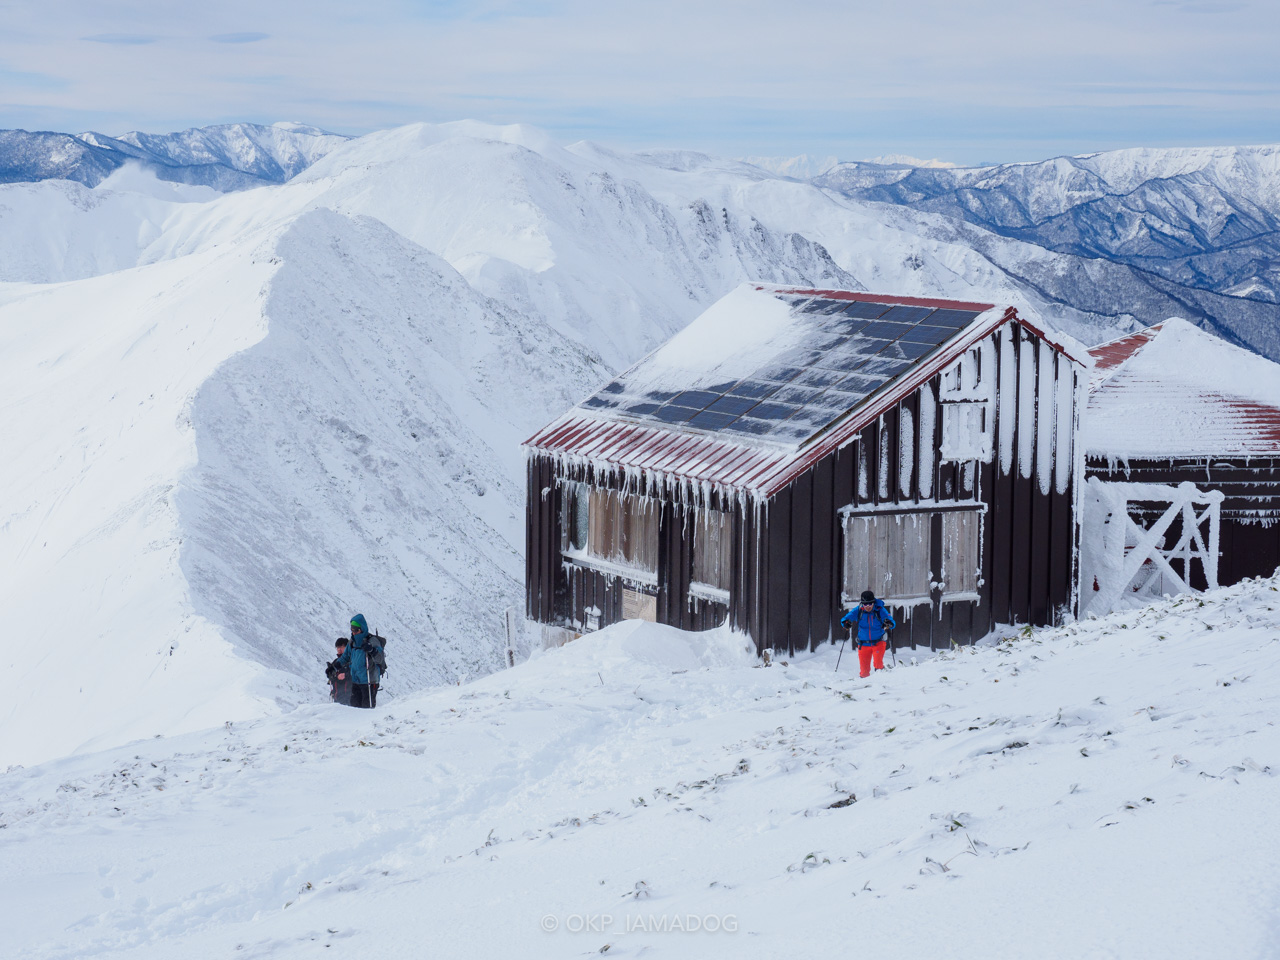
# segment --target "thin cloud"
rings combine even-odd
[[[152,35],[108,33],[110,34],[99,34],[83,37],[82,40],[98,43],[133,46],[146,45],[157,42],[160,37]]]
[[[234,32],[214,35],[209,38],[213,42],[225,44],[246,44],[260,41],[269,38],[270,34],[261,32]]]

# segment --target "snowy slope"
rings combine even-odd
[[[325,957],[682,957],[989,957],[1260,958],[1274,955],[1278,893],[1273,877],[1280,841],[1272,827],[1280,755],[1280,581],[1274,579],[913,662],[860,682],[830,646],[811,659],[754,668],[732,634],[689,635],[647,624],[621,624],[486,679],[362,713],[333,705],[9,772],[0,778],[0,894],[10,911],[4,947],[22,958]]]

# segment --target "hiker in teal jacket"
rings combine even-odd
[[[373,660],[376,650],[367,628],[367,623],[363,615],[357,614],[351,618],[351,640],[342,656],[336,662],[348,671],[351,681],[351,706],[369,708],[374,707],[374,691],[380,680],[378,668]]]

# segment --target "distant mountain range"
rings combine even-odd
[[[278,123],[268,126],[236,122],[159,135],[131,132],[116,138],[93,132],[77,134],[0,130],[0,183],[35,182],[52,179],[72,180],[93,187],[130,160],[151,169],[160,180],[213,187],[223,192],[287,181],[350,138],[297,123]]]
[[[1247,147],[1125,150],[1027,163],[971,168],[888,167],[869,163],[842,163],[815,177],[811,182],[853,198],[890,203],[962,220],[1008,238],[1027,241],[1057,252],[1124,263],[1176,283],[1225,295],[1280,303],[1280,145]]]

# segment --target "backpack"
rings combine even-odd
[[[385,654],[385,647],[386,639],[376,634],[371,633],[367,636],[371,644],[371,650],[368,656],[368,662],[377,668],[379,672],[379,676],[385,676],[387,669]]]

